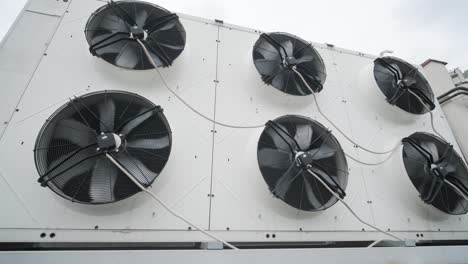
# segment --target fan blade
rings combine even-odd
[[[293,182],[297,180],[302,172],[302,170],[298,168],[293,164],[291,164],[287,170],[283,173],[281,177],[279,177],[275,184],[275,186],[273,190],[271,190],[273,194],[281,198],[284,198],[288,192]]]
[[[287,92],[288,88],[288,83],[291,77],[291,73],[287,71],[281,71],[279,74],[274,77],[272,81],[272,85],[282,91]]]
[[[315,178],[311,175],[306,175],[308,176],[303,175],[303,178],[305,190],[305,194],[301,195],[306,197],[311,207],[318,209],[322,207],[327,201],[323,198],[323,194],[321,190],[325,187],[320,186],[319,188],[318,184],[319,184]]]
[[[265,131],[272,141],[274,146],[275,147],[280,150],[290,153],[290,146],[294,147],[294,143],[288,136],[284,134],[281,130],[277,129],[276,130],[270,127],[270,128]],[[286,131],[284,127],[280,124],[276,124],[279,126],[284,130]],[[280,137],[275,131],[278,131],[281,135]]]
[[[171,44],[160,42],[159,41],[159,46],[162,47],[163,47],[167,50],[172,50],[177,51],[182,50],[184,49],[184,45],[182,44]]]
[[[254,48],[254,62],[257,60],[265,59],[266,60],[278,60],[280,63],[281,61],[281,57],[277,50],[271,51],[270,49],[266,49],[262,47],[264,45],[259,45],[255,47]]]
[[[101,119],[100,126],[100,131],[103,132],[108,133],[113,132],[115,119],[116,107],[114,102],[112,98],[108,98],[106,95],[104,101],[98,105],[98,114],[100,121]],[[109,130],[111,131],[106,131]]]
[[[143,43],[149,52],[153,60],[158,67],[166,65],[162,61],[159,54],[156,49],[154,49],[152,45],[154,45],[151,40],[146,40],[148,41],[144,42]],[[145,64],[150,64],[152,69],[153,67],[146,56],[143,57]]]
[[[126,68],[131,69],[136,69],[139,64],[141,61],[142,54],[138,43],[132,41],[128,41],[126,46],[123,47],[120,51],[118,55],[115,60],[115,65]]]
[[[114,156],[117,161],[128,171],[135,177],[138,182],[145,186],[149,186],[152,181],[159,175],[152,171],[145,165],[140,161],[134,158],[125,151],[120,151],[122,152],[115,153]]]
[[[78,157],[74,157],[67,161],[61,165],[50,174],[47,176],[46,180],[52,178],[51,182],[60,189],[64,188],[65,185],[79,176],[87,176],[89,171],[91,171],[97,159],[94,158],[84,161],[77,166],[70,168],[73,165],[91,155],[87,155],[81,155]]]
[[[117,167],[113,164],[110,163],[108,159],[104,157],[99,157],[94,166],[93,170],[91,174],[89,190],[89,195],[92,202],[101,203],[109,202],[114,200],[113,196],[113,192],[116,180],[118,174]]]
[[[259,149],[258,158],[259,165],[264,167],[276,169],[284,169],[290,167],[290,165],[294,163],[294,161],[291,153],[287,153],[281,150],[276,150],[268,148],[264,148],[260,150]]]
[[[280,60],[270,59],[259,59],[254,62],[257,67],[259,73],[261,74],[268,75],[272,75],[279,67],[280,69]]]
[[[60,121],[56,123],[54,134],[54,139],[61,139],[69,141],[76,145],[80,147],[84,147],[85,146],[96,142],[96,131],[82,123],[78,121],[70,119],[66,119]]]
[[[297,64],[308,63],[313,62],[315,59],[315,57],[311,55],[305,55],[303,56],[298,59],[297,60]]]
[[[311,126],[307,124],[303,124],[297,123],[295,126],[295,133],[294,138],[300,147],[300,149],[304,150],[309,149],[311,141],[312,141],[313,131]]]
[[[147,149],[156,150],[167,148],[171,145],[170,144],[169,136],[158,138],[144,139],[128,140],[126,146],[126,147],[131,148]]]
[[[313,149],[307,152],[313,157],[313,160],[319,160],[328,158],[332,157],[336,154],[337,150],[326,144],[323,144],[321,147]]]
[[[439,155],[437,147],[433,142],[421,142],[421,144],[424,148],[425,145],[425,149],[430,152],[433,158],[433,161],[437,161],[439,159]]]
[[[130,135],[133,130],[137,128],[146,121],[150,119],[152,117],[158,114],[159,110],[158,108],[154,108],[154,109],[147,112],[143,114],[139,114],[135,117],[130,119],[130,121],[123,126],[120,131],[120,133],[126,136]]]
[[[290,40],[288,40],[281,43],[281,44],[284,48],[287,54],[285,55],[287,56],[291,56],[293,55],[293,51],[294,47],[293,46],[293,42]]]

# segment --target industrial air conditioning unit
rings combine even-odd
[[[0,242],[143,242],[192,243],[217,239],[227,245],[257,242],[314,242],[394,240],[467,240],[468,171],[457,144],[423,72],[413,65],[395,57],[379,57],[304,40],[290,33],[261,31],[171,12],[159,6],[141,1],[84,1],[54,2],[49,7],[29,5],[23,15],[45,30],[41,36],[33,35],[31,44],[47,43],[46,49],[26,58],[37,62],[34,70],[24,74],[31,80],[26,83],[13,80],[0,93],[7,103],[0,110],[5,121],[0,131],[0,210],[10,212],[0,219]],[[17,41],[14,36],[34,31],[29,25],[15,25],[10,35],[0,52],[15,53],[30,44]],[[9,70],[20,69],[25,60],[9,61],[0,73],[3,79]]]

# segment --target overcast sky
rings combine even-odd
[[[447,61],[449,70],[458,67],[468,70],[468,0],[384,0],[362,0],[358,1],[334,0],[325,1],[295,0],[280,1],[276,0],[236,0],[230,1],[208,0],[148,0],[175,12],[180,12],[197,16],[221,19],[228,23],[259,29],[265,31],[283,31],[292,33],[310,41],[335,44],[336,46],[373,54],[377,54],[381,51],[387,49],[395,51],[394,55],[414,63],[420,64],[428,58]],[[26,1],[22,0],[0,0],[0,9],[3,13],[0,17],[0,39],[5,34]]]

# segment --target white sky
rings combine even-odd
[[[446,61],[449,69],[457,67],[468,70],[468,24],[465,19],[468,15],[468,0],[359,0],[330,0],[326,1],[296,0],[237,0],[231,1],[209,0],[146,0],[162,6],[174,12],[180,12],[201,17],[221,19],[228,23],[259,29],[263,31],[283,31],[295,34],[310,41],[331,43],[337,46],[358,51],[374,54],[386,49],[395,50],[394,55],[414,63],[420,64],[428,58]],[[0,0],[0,9],[3,13],[0,17],[0,39],[5,34],[26,1],[22,0]]]

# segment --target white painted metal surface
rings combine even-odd
[[[152,71],[132,71],[120,69],[90,55],[83,31],[89,15],[105,2],[93,0],[82,0],[69,3],[53,0],[31,1],[28,8],[37,8],[34,18],[26,9],[0,51],[14,69],[40,63],[0,90],[0,96],[7,104],[0,109],[0,118],[6,129],[0,141],[0,211],[9,213],[0,218],[0,241],[194,241],[207,240],[204,236],[188,228],[143,194],[109,205],[89,206],[66,201],[38,184],[32,150],[39,130],[45,121],[67,98],[98,90],[123,90],[140,94],[163,107],[173,132],[173,148],[167,165],[151,190],[190,220],[217,233],[228,241],[326,241],[371,240],[385,237],[374,231],[365,229],[340,203],[321,213],[305,213],[291,208],[271,195],[258,169],[256,153],[258,139],[262,129],[232,129],[216,126],[193,113],[167,91]],[[259,35],[259,31],[215,22],[185,15],[179,15],[188,35],[186,48],[173,66],[162,70],[170,85],[190,104],[204,114],[224,123],[239,125],[256,125],[286,114],[297,114],[312,117],[331,129],[347,153],[369,162],[378,162],[386,157],[368,154],[356,148],[330,126],[317,112],[312,97],[289,96],[263,84],[252,62],[252,48]],[[325,61],[328,76],[323,91],[317,96],[320,106],[350,137],[369,148],[381,151],[391,149],[402,138],[418,131],[432,132],[429,115],[414,116],[388,105],[377,87],[372,74],[374,56],[318,44],[313,44]],[[399,149],[385,165],[370,167],[360,165],[348,159],[350,171],[346,200],[363,219],[407,239],[468,239],[467,216],[448,216],[423,203],[406,175]],[[15,34],[33,32],[33,27],[22,28],[24,23],[41,25],[44,32],[55,32],[49,44],[41,49],[30,51],[47,39],[35,39],[32,48],[23,38],[17,39]],[[435,126],[460,152],[439,105],[435,111]],[[24,60],[6,53],[7,47],[24,56]],[[427,76],[434,89],[438,89],[439,83],[432,80],[438,76]],[[0,71],[0,79],[8,79],[8,71]],[[44,232],[57,234],[54,238],[39,236]],[[1,60],[0,69],[6,64]],[[61,21],[56,32],[55,25]]]
[[[422,247],[420,248],[385,248],[361,249],[357,248],[323,249],[296,249],[274,250],[208,251],[166,251],[162,250],[158,251],[58,251],[15,252],[0,253],[0,263],[35,263],[40,264],[45,263],[49,264],[62,263],[76,264],[87,263],[117,264],[140,263],[195,263],[224,263],[228,264],[239,263],[262,263],[281,264],[293,261],[301,263],[307,262],[328,263],[340,263],[359,264],[363,263],[388,264],[399,264],[420,263],[429,264],[452,263],[466,263],[467,255],[465,247]]]

